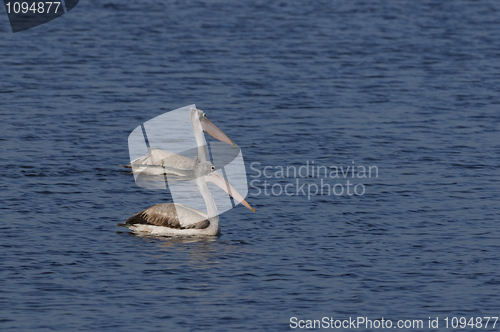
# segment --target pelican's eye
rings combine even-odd
[[[215,171],[215,167],[213,166],[211,167],[212,171]]]
[[[206,117],[206,113],[202,113],[204,114],[201,116]]]

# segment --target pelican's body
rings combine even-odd
[[[132,161],[129,167],[133,167],[134,172],[141,174],[152,175],[171,174],[181,176],[190,176],[193,171],[195,163],[194,159],[172,152],[154,148],[149,148],[149,153]]]
[[[181,236],[216,236],[220,234],[219,218],[216,205],[208,187],[207,182],[211,182],[215,184],[225,191],[251,210],[255,211],[232,186],[228,183],[215,171],[215,167],[209,161],[200,161],[195,158],[194,174],[196,178],[197,186],[205,201],[207,209],[206,213],[181,204],[169,203],[157,204],[134,215],[125,222],[125,226],[135,231],[149,233],[154,235]]]
[[[181,204],[169,203],[161,203],[153,206],[135,215],[127,220],[126,225],[133,230],[139,232],[143,232],[161,236],[170,235],[192,236],[201,235],[215,236],[220,234],[220,227],[218,222],[218,218],[211,223],[206,213],[193,209]],[[190,224],[181,222],[187,218],[194,221]]]
[[[182,176],[191,176],[195,165],[194,159],[176,153],[155,148],[149,148],[148,154],[142,156],[132,161],[127,167],[133,168],[134,172],[149,175],[172,174]],[[191,111],[190,118],[194,134],[199,151],[198,154],[202,153],[206,154],[203,132],[207,132],[208,134],[221,141],[236,146],[233,142],[218,128],[207,118],[205,113],[201,110],[194,108]],[[207,160],[206,155],[200,157],[201,160]]]

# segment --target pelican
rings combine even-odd
[[[167,203],[157,204],[136,214],[127,220],[124,225],[135,231],[149,233],[153,235],[172,236],[216,236],[220,235],[220,231],[219,218],[216,204],[206,182],[213,183],[230,195],[236,200],[254,212],[256,212],[233,187],[223,179],[223,178],[215,169],[214,165],[208,161],[195,158],[193,170],[197,186],[204,199],[207,210],[207,213],[191,208],[185,205],[174,203]]]
[[[133,160],[130,164],[124,167],[133,168],[135,172],[148,175],[172,174],[180,176],[191,176],[194,169],[195,163],[193,159],[176,153],[155,148],[149,148],[149,152],[145,155]],[[201,160],[207,160],[206,153],[203,131],[220,141],[231,145],[236,146],[220,129],[211,122],[203,111],[195,108],[191,108],[190,118]]]

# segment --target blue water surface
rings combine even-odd
[[[499,1],[149,1],[81,1],[72,11],[57,20],[13,35],[5,14],[0,13],[0,195],[0,329],[24,331],[291,331],[290,318],[309,319],[362,317],[393,320],[423,319],[427,331],[429,317],[441,319],[439,330],[445,330],[443,318],[500,316],[500,205],[500,19]],[[179,239],[137,236],[115,225],[153,204],[169,201],[165,192],[140,189],[122,166],[129,162],[127,135],[140,124],[164,112],[195,103],[242,149],[249,178],[249,203],[256,208],[255,214],[240,205],[221,216],[222,234],[219,238]],[[377,166],[379,177],[355,178],[280,176],[277,166],[296,168],[313,163],[317,166]],[[347,183],[364,184],[364,195],[309,194],[306,188]],[[289,195],[278,191],[289,183]],[[297,191],[297,181],[306,191]]]

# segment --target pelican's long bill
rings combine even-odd
[[[230,195],[236,200],[246,207],[254,212],[255,212],[255,209],[250,206],[245,200],[229,183],[225,181],[221,175],[215,171],[206,175],[205,174],[205,178],[206,182],[210,182],[213,183]]]
[[[227,137],[229,136],[226,135],[206,117],[204,117],[200,120],[203,131],[222,142],[236,146],[236,144],[232,142],[233,141]]]

